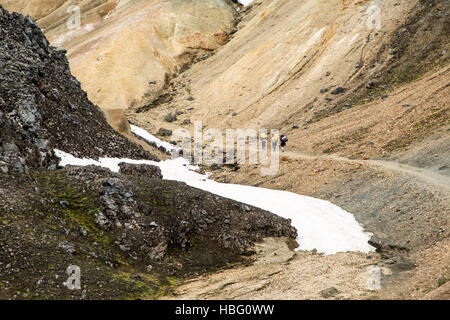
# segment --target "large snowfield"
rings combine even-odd
[[[191,166],[186,159],[180,158],[158,162],[153,161],[110,158],[101,158],[97,161],[90,159],[80,159],[59,150],[55,150],[55,154],[61,159],[60,166],[74,165],[79,166],[95,165],[107,168],[114,172],[119,172],[119,163],[123,162],[135,164],[148,164],[158,166],[161,170],[164,179],[184,182],[188,185],[227,198],[269,211],[277,215],[291,220],[293,225],[298,231],[299,250],[311,250],[315,249],[319,252],[326,254],[332,254],[349,251],[366,252],[374,251],[373,247],[368,244],[371,234],[364,231],[361,225],[357,222],[352,214],[329,202],[289,192],[241,185],[219,183],[211,180],[206,176],[193,171],[195,167]],[[159,145],[165,146],[166,143],[161,141],[143,129],[133,126],[133,132],[149,141],[153,141]]]

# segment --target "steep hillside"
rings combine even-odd
[[[380,5],[382,29],[368,29],[367,24],[370,15],[366,13],[372,2],[366,1],[305,1],[301,2],[281,1],[254,1],[252,9],[243,14],[238,31],[227,45],[219,49],[214,56],[196,65],[179,79],[174,81],[174,89],[170,91],[172,99],[156,108],[137,118],[148,116],[149,124],[155,127],[164,123],[165,112],[170,112],[169,105],[185,111],[189,106],[195,108],[185,116],[203,121],[206,125],[221,128],[251,127],[256,128],[279,128],[286,132],[291,132],[293,126],[304,127],[319,120],[387,94],[394,87],[418,78],[433,67],[446,65],[448,61],[448,39],[444,36],[449,30],[447,5],[445,1],[404,1],[400,3],[384,2]],[[171,125],[180,126],[185,117],[180,117],[180,121]],[[191,95],[196,101],[185,101]]]
[[[197,57],[208,56],[209,52],[224,44],[234,27],[234,12],[232,2],[225,0],[177,0],[173,1],[161,0],[146,1],[142,0],[56,1],[46,0],[42,6],[26,1],[0,1],[7,8],[30,14],[38,19],[38,24],[43,28],[52,45],[67,49],[72,71],[82,84],[90,99],[104,109],[122,109],[130,107],[140,107],[157,98],[169,77],[184,67]],[[73,26],[78,12],[80,13],[80,27]],[[70,10],[72,5],[78,5],[79,10]]]
[[[0,121],[2,128],[0,133],[2,169],[7,173],[9,168],[21,172],[26,171],[30,168],[56,168],[57,160],[52,154],[53,148],[69,151],[81,157],[97,158],[103,156],[156,159],[112,129],[106,122],[102,111],[88,100],[77,79],[70,74],[68,62],[64,52],[52,48],[35,22],[18,14],[10,15],[2,10],[2,27],[0,31]]]
[[[332,279],[349,278],[348,285],[338,281],[332,283],[342,293],[327,298],[445,298],[449,295],[450,263],[450,135],[449,2],[445,0],[370,1],[366,0],[256,0],[246,7],[228,0],[189,1],[137,0],[62,1],[44,0],[40,6],[34,2],[0,0],[0,4],[34,15],[54,46],[66,47],[71,68],[92,100],[105,110],[109,123],[133,139],[127,120],[170,141],[170,131],[182,128],[192,131],[194,121],[202,121],[203,127],[224,130],[230,128],[279,129],[289,137],[287,151],[282,155],[279,172],[272,177],[260,177],[260,165],[214,166],[214,180],[285,190],[330,201],[350,212],[374,235],[371,241],[379,253],[367,256],[352,253],[329,257],[304,252],[284,255],[279,260],[266,262],[264,247],[255,265],[204,277],[176,291],[177,297],[198,298],[223,298],[222,283],[228,296],[238,298],[267,298],[267,293],[278,292],[277,298],[323,298],[322,290],[327,290],[323,274],[317,274],[315,270],[333,269]],[[365,291],[362,273],[369,264],[383,269],[383,289],[369,294]],[[71,3],[77,3],[81,10],[81,27],[71,30],[67,24],[73,14],[66,10]],[[288,282],[302,271],[311,274],[311,282],[301,282],[308,290],[301,292]],[[289,251],[284,242],[269,250]],[[278,271],[273,281],[267,279],[275,267]],[[315,280],[324,280],[315,287]]]
[[[109,299],[154,298],[166,293],[182,279],[251,260],[252,244],[268,236],[296,238],[297,232],[287,220],[267,212],[190,187],[183,183],[163,180],[159,168],[147,165],[121,164],[119,174],[93,166],[60,168],[55,148],[81,157],[98,158],[104,156],[139,159],[157,159],[112,129],[100,109],[91,103],[77,81],[70,73],[65,55],[51,46],[35,23],[20,14],[11,14],[0,6],[0,255],[0,299]],[[74,265],[81,269],[82,285],[79,290],[70,290],[65,283],[69,276],[67,269]]]
[[[382,29],[368,29],[369,8],[378,2],[360,1],[304,1],[300,4],[292,1],[256,1],[243,14],[237,31],[229,43],[217,50],[214,56],[195,65],[173,81],[167,91],[170,101],[158,100],[148,108],[127,114],[133,122],[156,133],[161,127],[172,130],[181,127],[192,130],[194,121],[202,120],[204,128],[278,128],[289,137],[288,150],[281,158],[281,168],[274,177],[262,178],[259,174],[260,166],[244,165],[236,172],[236,168],[215,171],[214,176],[220,181],[287,190],[332,201],[355,215],[374,235],[372,243],[377,246],[384,259],[379,265],[393,270],[393,275],[385,279],[385,290],[379,297],[422,297],[437,288],[438,279],[448,279],[450,260],[448,249],[450,214],[450,170],[449,109],[450,101],[449,44],[447,35],[450,31],[448,1],[434,1],[380,2]],[[423,265],[425,252],[434,259],[432,264]],[[167,122],[167,114],[180,114],[175,121]],[[257,289],[246,297],[261,297]],[[221,297],[213,288],[206,295]],[[199,283],[205,285],[216,280],[210,279]],[[253,284],[252,279],[241,279]]]

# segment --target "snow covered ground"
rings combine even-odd
[[[190,186],[269,211],[280,216],[291,220],[294,227],[298,230],[299,236],[297,240],[300,245],[299,250],[314,250],[327,254],[350,251],[367,252],[374,251],[373,247],[368,244],[371,235],[366,233],[351,213],[347,212],[327,201],[283,191],[239,185],[219,183],[211,180],[206,176],[193,171],[195,167],[191,166],[186,159],[180,158],[159,162],[152,161],[110,158],[101,158],[97,161],[90,159],[79,159],[59,150],[55,150],[55,154],[61,159],[60,166],[73,165],[83,166],[90,165],[95,165],[108,168],[115,173],[119,171],[119,163],[123,162],[135,164],[148,164],[158,166],[161,170],[164,179],[184,182]],[[141,128],[134,127],[133,132],[147,139],[155,139],[164,144]]]
[[[238,0],[238,3],[239,1],[242,5],[247,6],[253,2],[253,0]]]
[[[131,130],[133,133],[139,136],[148,142],[153,142],[159,147],[163,147],[168,151],[171,153],[178,150],[178,148],[167,142],[163,141],[162,141],[151,134],[145,130],[136,126],[130,124]]]

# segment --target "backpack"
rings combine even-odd
[[[273,142],[277,142],[278,140],[278,135],[276,134],[272,136],[272,140]]]

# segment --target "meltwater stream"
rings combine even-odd
[[[373,247],[368,244],[371,234],[364,231],[361,225],[357,222],[352,214],[331,203],[326,201],[289,192],[241,185],[221,183],[211,180],[206,176],[193,171],[196,167],[190,165],[186,159],[180,158],[158,162],[146,160],[138,160],[111,158],[101,158],[97,161],[92,159],[80,159],[59,150],[55,150],[55,154],[61,159],[60,166],[75,165],[80,166],[95,165],[107,168],[115,172],[119,171],[119,163],[124,162],[134,164],[148,164],[158,166],[161,170],[164,179],[184,182],[188,185],[214,194],[266,210],[287,219],[291,219],[293,225],[298,231],[299,250],[311,250],[315,249],[319,252],[326,254],[351,251],[366,252],[374,251]],[[132,126],[132,131],[148,141],[152,141],[159,145],[165,145],[166,143],[158,139],[143,129]]]

